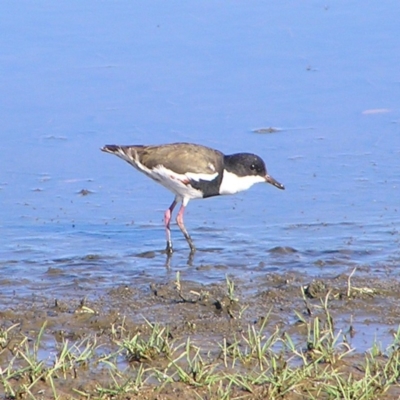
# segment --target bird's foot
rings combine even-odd
[[[172,254],[173,252],[172,242],[171,241],[167,241],[167,243],[166,250],[165,250],[167,254]]]

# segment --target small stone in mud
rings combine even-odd
[[[112,296],[113,298],[120,299],[128,299],[132,297],[135,293],[134,289],[126,285],[122,285],[111,289],[108,293],[108,295]]]
[[[102,258],[99,255],[95,254],[87,254],[87,255],[83,257],[83,260],[87,261],[94,260],[98,260]]]
[[[270,253],[281,254],[288,254],[295,253],[298,251],[295,249],[290,247],[286,247],[278,246],[269,250]]]
[[[86,189],[82,189],[82,190],[78,192],[79,195],[84,196],[88,195],[93,193],[93,192]]]
[[[146,252],[138,253],[137,252],[136,257],[143,258],[145,258],[150,259],[155,258],[156,254],[154,251],[144,251]]]
[[[306,286],[304,288],[304,292],[308,298],[319,298],[325,296],[327,292],[327,288],[324,282],[320,280],[314,280]]]
[[[276,133],[282,131],[282,129],[273,127],[268,127],[266,128],[262,128],[254,129],[253,132],[256,133],[262,134],[271,133]]]
[[[63,274],[63,273],[62,269],[55,267],[49,267],[47,271],[46,270],[46,274],[53,275],[59,275]]]

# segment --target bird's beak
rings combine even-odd
[[[285,189],[284,185],[283,185],[277,181],[271,176],[267,174],[265,177],[265,181],[280,189],[284,190]]]

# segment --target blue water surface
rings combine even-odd
[[[0,3],[0,132],[1,146],[0,169],[0,263],[3,292],[65,292],[76,281],[84,288],[99,291],[121,283],[136,284],[151,279],[164,279],[179,270],[185,277],[206,283],[224,280],[227,273],[243,278],[273,272],[301,271],[308,276],[331,276],[366,265],[371,273],[399,275],[400,169],[400,30],[398,21],[399,1],[319,1],[297,2],[153,1],[83,2],[25,1]],[[265,159],[270,174],[287,186],[285,192],[262,184],[237,195],[190,202],[184,220],[199,250],[188,264],[189,249],[176,224],[171,228],[176,252],[170,260],[166,260],[163,214],[174,196],[115,157],[99,152],[103,144],[158,144],[185,140],[214,147],[228,154],[242,151],[255,152]],[[99,283],[94,289],[91,284],[96,278]]]

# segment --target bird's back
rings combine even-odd
[[[149,169],[153,169],[161,165],[166,168],[179,174],[193,173],[204,174],[214,174],[215,172],[222,173],[223,167],[223,154],[219,151],[205,146],[188,143],[173,143],[164,145],[132,145],[124,146],[108,145],[104,146],[102,150],[116,155],[124,159],[134,165],[136,160]]]

